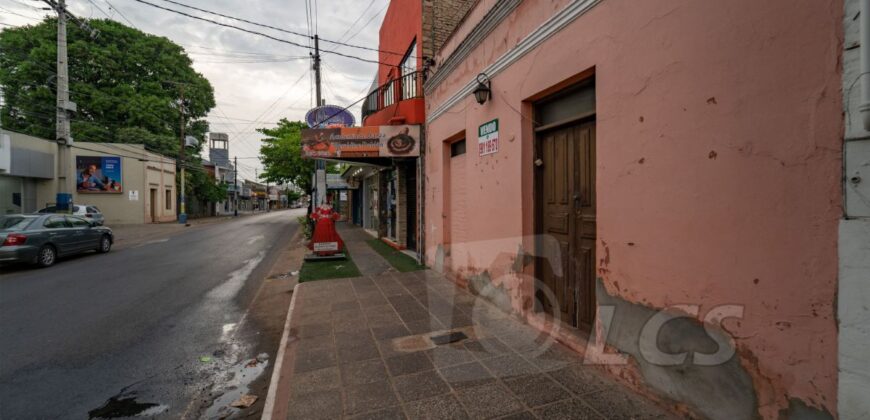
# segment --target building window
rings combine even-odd
[[[172,190],[168,188],[165,192],[165,209],[167,210],[171,210],[172,208]]]
[[[402,99],[409,99],[417,97],[417,76],[416,78],[417,66],[416,50],[417,43],[415,39],[403,59],[400,65],[402,82]]]
[[[451,157],[462,155],[466,153],[466,139],[461,140],[457,141],[450,144],[451,152]]]

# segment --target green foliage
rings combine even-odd
[[[201,170],[190,170],[186,171],[187,185],[189,186],[191,194],[203,201],[214,203],[226,200],[228,196],[226,183],[217,183],[214,177],[210,174]]]
[[[305,261],[300,269],[299,278],[299,283],[309,281],[355,277],[360,277],[361,273],[351,258],[347,253],[347,258],[343,260]]]
[[[202,120],[215,105],[213,89],[207,79],[192,68],[192,62],[181,47],[166,38],[147,34],[114,21],[93,19],[87,23],[100,33],[95,39],[75,25],[67,25],[70,100],[77,104],[78,112],[72,116],[71,128],[73,137],[76,141],[144,144],[148,150],[174,158],[179,156],[181,132],[181,108],[185,116],[184,133],[203,140],[208,130],[207,122]],[[4,89],[4,104],[0,111],[0,120],[7,129],[48,139],[55,139],[56,73],[56,19],[47,19],[35,25],[0,30],[0,84]],[[187,170],[189,194],[205,201],[220,201],[226,197],[226,187],[222,189],[202,171],[199,159],[190,157],[201,151],[188,149],[186,165],[194,170]]]
[[[69,88],[71,100],[77,103],[78,111],[73,117],[71,125],[74,140],[91,142],[143,143],[150,150],[172,157],[178,157],[180,136],[180,99],[182,88],[184,93],[185,133],[202,139],[209,128],[203,119],[215,104],[213,90],[207,79],[192,68],[192,62],[181,47],[166,38],[150,35],[110,20],[91,19],[87,23],[100,33],[93,39],[76,25],[68,25]],[[4,104],[0,111],[0,120],[7,129],[49,139],[55,139],[56,75],[56,19],[47,19],[35,25],[3,29],[0,33],[0,86],[4,87]]]
[[[373,239],[366,241],[372,248],[392,265],[398,272],[406,272],[424,270],[426,267],[417,263],[415,259],[393,248],[379,239]]]
[[[266,169],[259,178],[274,183],[292,183],[308,193],[312,191],[312,177],[315,168],[314,159],[306,159],[302,157],[301,130],[308,128],[307,123],[300,121],[289,121],[283,117],[275,128],[261,128],[256,130],[269,137],[262,140],[263,144],[260,151],[261,162]],[[327,165],[327,171],[331,173],[337,173],[338,167],[334,163]]]
[[[313,232],[312,226],[309,218],[306,214],[301,216],[297,217],[297,222],[303,230],[303,234],[306,239],[311,239]]]
[[[292,203],[302,198],[302,194],[296,191],[292,190],[287,190],[286,193],[287,199],[288,197],[288,202]]]

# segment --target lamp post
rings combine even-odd
[[[491,99],[492,95],[491,88],[491,82],[488,77],[485,73],[480,73],[477,77],[478,84],[473,92],[476,100],[482,106],[487,100]]]

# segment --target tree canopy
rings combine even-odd
[[[215,104],[213,89],[207,79],[192,68],[192,62],[181,47],[166,38],[147,34],[114,21],[93,19],[86,22],[99,33],[94,38],[74,24],[68,25],[69,92],[71,101],[77,103],[78,111],[72,117],[71,125],[73,138],[78,141],[128,143],[143,143],[150,150],[172,157],[179,156],[180,128],[179,106],[183,106],[186,122],[184,132],[202,140],[209,128],[203,119]],[[0,120],[7,129],[48,139],[55,139],[56,79],[56,19],[47,19],[35,25],[3,29],[0,33],[0,80],[5,100],[0,112]],[[184,102],[180,103],[183,91]]]
[[[262,141],[260,152],[261,161],[266,170],[261,174],[260,179],[276,183],[291,183],[309,193],[313,190],[312,177],[315,167],[314,159],[307,159],[302,157],[301,130],[308,128],[307,123],[300,121],[292,121],[282,118],[274,128],[260,128],[256,130],[267,136]],[[334,164],[328,164],[326,170],[330,173],[338,173],[338,166]]]

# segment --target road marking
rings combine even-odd
[[[158,239],[147,241],[141,244],[134,246],[134,248],[144,247],[144,246],[162,243],[168,242],[170,238],[161,238],[163,239]]]
[[[251,245],[260,240],[264,239],[266,237],[263,235],[257,235],[248,240],[247,245]]]

